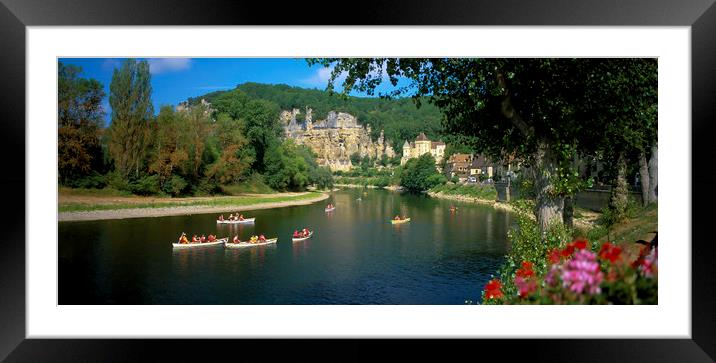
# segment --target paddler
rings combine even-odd
[[[179,243],[184,244],[190,243],[189,242],[187,238],[185,233],[183,232],[180,237],[179,239]]]
[[[198,235],[193,235],[192,240],[192,242],[199,242],[199,240],[197,236]]]
[[[218,220],[220,221],[224,221],[224,219],[223,214],[221,215],[220,216]]]
[[[233,239],[233,243],[240,243],[240,241],[238,237],[238,235],[235,235]]]
[[[265,242],[266,240],[265,236],[262,234],[259,236],[259,240],[262,242]]]
[[[244,217],[242,213],[239,217],[239,220],[242,221],[244,220]]]

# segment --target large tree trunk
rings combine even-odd
[[[571,228],[573,227],[574,205],[574,200],[573,196],[568,196],[564,198],[563,222],[566,227]]]
[[[615,221],[618,221],[624,218],[628,200],[628,184],[626,178],[626,161],[624,155],[620,154],[617,161],[617,176],[612,187],[610,203],[610,208],[614,214]]]
[[[559,223],[563,222],[564,197],[556,195],[552,183],[551,176],[554,175],[557,164],[547,142],[540,142],[535,157],[534,177],[535,183],[536,201],[535,212],[538,224],[542,233],[546,231],[548,227],[551,223]]]
[[[658,151],[657,145],[651,146],[651,157],[648,164],[650,180],[649,189],[649,203],[653,203],[657,202],[657,197],[658,175],[658,161],[657,157]]]
[[[639,156],[639,172],[641,188],[643,202],[643,206],[647,206],[650,202],[649,189],[650,181],[649,170],[646,158],[646,153],[642,151]]]

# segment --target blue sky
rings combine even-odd
[[[277,58],[149,58],[153,92],[152,96],[155,112],[159,111],[161,105],[174,105],[191,97],[199,96],[213,91],[233,89],[239,84],[250,82],[273,84],[285,84],[305,88],[325,89],[330,74],[330,70],[320,66],[309,67],[305,59]],[[103,83],[107,95],[114,69],[120,66],[122,59],[116,58],[62,58],[61,62],[82,67],[81,78],[93,78]],[[106,119],[111,118],[108,96],[103,100],[103,105],[107,112]],[[385,81],[377,90],[385,92],[393,88]],[[354,92],[354,96],[366,96]]]

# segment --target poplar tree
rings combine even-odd
[[[115,169],[121,177],[128,178],[133,172],[135,177],[139,177],[139,173],[145,164],[146,146],[150,137],[149,121],[153,118],[153,106],[151,100],[151,77],[147,60],[138,61],[134,59],[128,59],[123,62],[121,67],[114,70],[110,87],[109,102],[112,110],[108,144],[110,155],[114,162]]]

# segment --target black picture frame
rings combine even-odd
[[[283,4],[264,2],[233,2],[170,0],[86,0],[64,1],[38,0],[0,0],[0,126],[0,149],[4,158],[0,181],[7,212],[1,220],[3,236],[0,254],[0,357],[12,361],[141,361],[159,357],[163,360],[195,361],[219,354],[227,342],[221,340],[55,339],[25,339],[25,198],[27,193],[25,175],[25,30],[27,26],[138,25],[500,25],[545,26],[691,26],[692,121],[682,120],[692,133],[692,175],[683,175],[684,185],[699,193],[699,198],[692,198],[692,211],[667,211],[662,214],[690,212],[692,217],[692,276],[691,339],[474,340],[441,341],[440,350],[429,349],[431,343],[400,340],[297,340],[287,341],[255,340],[231,343],[231,347],[251,348],[250,352],[271,352],[271,358],[284,354],[316,358],[321,353],[340,351],[345,360],[362,360],[372,358],[380,348],[380,358],[407,360],[413,356],[461,359],[464,352],[472,352],[467,359],[484,356],[485,352],[512,355],[526,354],[538,361],[671,361],[698,362],[716,360],[716,296],[714,248],[708,234],[710,219],[709,207],[714,205],[713,186],[716,179],[710,167],[716,110],[716,7],[713,0],[688,1],[678,0],[625,0],[617,2],[548,0],[539,2],[518,0],[486,1],[451,0],[384,3],[379,1],[333,2],[324,5],[299,2]],[[329,14],[318,12],[317,7],[327,7]]]

